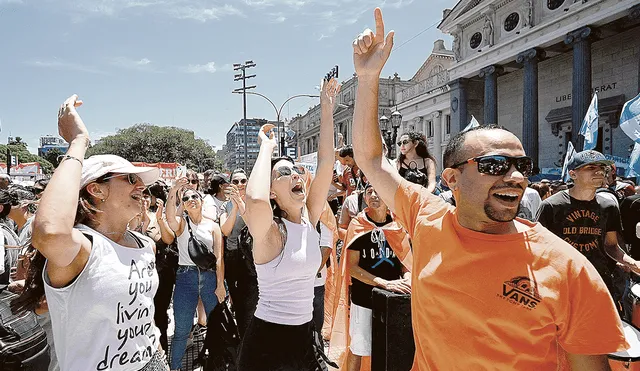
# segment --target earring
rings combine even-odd
[[[101,199],[101,202],[104,203],[105,201],[105,199]]]

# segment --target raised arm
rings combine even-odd
[[[223,302],[225,298],[226,294],[226,290],[224,284],[224,268],[225,270],[224,261],[224,252],[222,234],[219,227],[217,223],[214,223],[214,227],[212,232],[213,238],[214,255],[216,256],[216,270],[217,284],[216,288],[215,293],[218,298],[219,302]]]
[[[333,176],[334,156],[334,142],[333,144],[334,128],[333,111],[336,100],[336,96],[340,90],[340,84],[333,78],[328,81],[323,79],[321,83],[321,110],[320,133],[318,156],[316,172],[315,176],[311,184],[307,200],[307,206],[309,210],[309,217],[312,224],[316,225],[319,220],[324,208]]]
[[[165,244],[169,245],[174,242],[175,236],[174,232],[169,227],[166,219],[166,215],[164,215],[164,204],[162,200],[158,199],[157,201],[156,219],[158,223],[160,230],[162,240]]]
[[[51,283],[57,286],[67,284],[63,281],[72,280],[86,265],[91,247],[90,241],[78,230],[74,228],[75,219],[78,205],[83,161],[89,142],[88,132],[76,109],[82,104],[77,95],[73,95],[64,102],[59,111],[58,120],[59,133],[69,144],[66,155],[60,163],[53,175],[39,203],[38,211],[33,222],[32,244],[46,257],[50,264],[50,269],[59,270],[56,281]]]
[[[187,178],[181,178],[176,181],[173,187],[169,190],[168,195],[166,207],[166,211],[167,223],[171,230],[174,232],[175,236],[180,236],[184,230],[185,226],[184,218],[180,215],[178,215],[178,210],[177,203],[182,200],[178,200],[182,195],[182,191],[188,182]]]
[[[246,211],[244,220],[251,234],[255,241],[260,241],[266,238],[269,231],[274,226],[273,215],[273,211],[270,202],[271,158],[274,150],[278,146],[273,132],[267,137],[267,132],[271,131],[275,126],[271,124],[266,124],[261,127],[259,134],[260,150],[247,184],[245,205]],[[254,249],[254,258],[261,252],[255,250],[255,248],[265,244],[255,244]]]
[[[367,177],[368,181],[373,185],[380,196],[393,212],[395,208],[395,194],[400,185],[402,179],[398,172],[390,162],[385,159],[378,121],[378,106],[379,80],[380,74],[392,50],[394,33],[392,30],[385,38],[384,31],[384,25],[380,9],[376,7],[375,12],[376,31],[375,35],[371,30],[367,29],[353,42],[355,71],[358,77],[358,83],[353,122],[353,132],[358,134],[353,136],[353,146],[355,161]]]

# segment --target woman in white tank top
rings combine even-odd
[[[219,225],[212,220],[204,217],[202,212],[203,204],[200,193],[191,188],[187,188],[188,178],[182,178],[177,181],[175,185],[169,192],[166,209],[167,223],[176,235],[179,257],[179,264],[177,272],[173,300],[175,331],[172,342],[171,359],[170,365],[172,370],[178,370],[182,364],[182,360],[186,347],[187,339],[193,323],[194,314],[200,297],[203,303],[206,313],[210,313],[218,303],[224,301],[225,296],[222,236]],[[188,251],[188,244],[191,234],[206,245],[213,252],[217,259],[217,265],[216,270],[201,270],[192,260]],[[185,214],[177,215],[176,198],[180,202]]]
[[[126,371],[169,370],[159,345],[159,332],[153,322],[154,308],[153,299],[158,286],[158,276],[155,267],[155,246],[150,238],[128,230],[128,223],[143,211],[142,191],[159,177],[159,169],[136,167],[121,157],[110,155],[100,155],[84,159],[89,142],[88,132],[76,109],[81,103],[75,95],[65,101],[59,111],[58,121],[59,133],[69,144],[69,148],[52,177],[42,197],[33,224],[32,244],[47,259],[43,274],[46,294],[60,369],[66,371],[109,370]]]
[[[301,176],[302,170],[289,158],[277,158],[272,160],[272,154],[278,144],[273,132],[268,136],[274,125],[264,125],[259,132],[260,151],[249,180],[246,193],[246,211],[244,219],[254,240],[253,253],[258,278],[259,298],[255,314],[243,338],[238,363],[238,371],[314,371],[322,369],[314,351],[314,339],[312,315],[315,277],[321,263],[320,240],[316,228],[325,204],[333,173],[333,107],[340,85],[332,79],[322,83],[321,102],[322,110],[317,170],[311,186],[307,189]],[[308,218],[304,216],[308,210]]]

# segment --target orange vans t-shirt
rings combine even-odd
[[[453,207],[419,186],[403,180],[395,196],[395,215],[407,230],[413,241],[412,302],[412,320],[416,351],[412,370],[557,370],[559,344],[566,352],[577,354],[604,354],[627,349],[621,323],[609,293],[599,274],[583,255],[539,224],[517,219],[531,228],[521,234],[493,235],[472,231],[459,225]]]

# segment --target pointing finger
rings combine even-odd
[[[385,36],[384,22],[383,20],[382,13],[380,8],[376,8],[374,11],[374,14],[376,26],[376,36],[378,40],[382,40]]]

